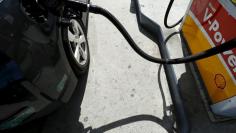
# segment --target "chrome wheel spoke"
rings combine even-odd
[[[82,28],[78,22],[77,21],[77,20],[72,19],[71,22],[72,23],[70,28],[68,28],[68,39],[70,43],[71,47],[72,45],[72,50],[75,58],[80,65],[82,65],[86,64],[88,57],[87,58],[88,54],[88,50],[87,41]]]
[[[69,41],[74,43],[76,39],[76,35],[74,35],[68,28],[68,37]]]
[[[79,38],[79,44],[85,43],[86,41],[84,34],[83,36],[82,34]]]
[[[87,56],[86,52],[86,48],[83,49],[81,45],[79,45],[80,54],[83,59],[85,60]]]
[[[79,46],[77,44],[74,55],[78,62],[79,60],[80,62],[80,56],[81,58],[80,53]]]
[[[72,29],[74,33],[75,34],[79,34],[79,29],[77,28],[78,26],[76,21],[75,20],[71,20],[71,23]]]

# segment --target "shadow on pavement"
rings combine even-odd
[[[86,128],[85,131],[91,131],[88,133],[102,133],[119,127],[136,122],[143,121],[150,121],[155,123],[161,126],[169,132],[167,133],[172,133],[173,131],[172,132],[172,127],[168,126],[170,125],[169,123],[169,119],[165,117],[162,119],[156,117],[151,115],[138,115],[130,117],[123,119],[119,120],[106,125],[100,127],[95,129],[92,129],[92,127]]]
[[[161,126],[169,133],[173,133],[173,130],[174,118],[172,115],[168,115],[167,111],[172,112],[172,107],[167,107],[166,104],[165,97],[163,89],[161,82],[161,70],[162,66],[160,65],[158,72],[158,82],[160,89],[163,101],[163,113],[164,115],[162,119],[156,117],[151,115],[147,115],[145,114],[133,116],[119,120],[116,121],[93,129],[93,127],[84,128],[83,124],[78,121],[78,120],[80,116],[80,108],[83,98],[84,91],[81,94],[80,90],[85,90],[86,86],[87,78],[88,74],[87,76],[80,79],[80,83],[77,90],[74,94],[69,103],[65,104],[60,110],[53,114],[48,117],[45,121],[43,125],[40,133],[53,133],[51,132],[61,133],[102,133],[122,126],[133,123],[141,121],[148,121],[153,122]]]
[[[123,126],[129,124],[141,121],[148,121],[153,122],[159,125],[165,129],[168,133],[172,133],[174,132],[173,128],[174,122],[174,117],[171,113],[171,115],[168,115],[168,112],[172,113],[172,107],[167,107],[166,100],[165,101],[165,96],[161,81],[161,73],[162,65],[160,65],[158,71],[158,76],[157,74],[158,80],[158,82],[162,98],[163,102],[163,113],[164,115],[162,119],[159,118],[152,115],[145,115],[145,114],[133,116],[126,118],[110,123],[106,125],[104,125],[98,128],[95,128],[89,127],[84,130],[84,133],[103,133],[110,130]]]

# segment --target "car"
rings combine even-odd
[[[41,7],[37,2],[37,0],[0,0],[0,85],[0,131],[10,129],[44,116],[48,114],[70,100],[70,99],[80,82],[80,77],[85,76],[88,72],[90,59],[89,48],[87,38],[88,12],[79,12],[66,7],[57,15]],[[89,3],[89,0],[83,0],[83,2]],[[84,89],[79,92],[83,93]]]

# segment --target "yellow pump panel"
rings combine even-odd
[[[228,11],[227,3],[217,0],[193,0],[191,4],[190,3],[190,8],[185,17],[184,22],[181,29],[191,51],[194,54],[221,44],[234,38],[236,38],[236,8],[232,0],[231,6]],[[198,68],[201,76],[208,92],[210,98],[213,103],[217,103],[236,96],[236,49],[225,52],[221,54],[205,59],[196,62]]]

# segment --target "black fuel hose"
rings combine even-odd
[[[167,8],[164,18],[164,23],[165,27],[169,29],[173,28],[181,23],[183,19],[183,16],[177,23],[170,25],[168,25],[168,18],[171,8],[173,4],[174,0],[170,0],[170,1]]]
[[[102,15],[112,22],[121,33],[128,42],[135,52],[145,59],[151,62],[161,64],[178,64],[187,63],[210,57],[211,56],[236,48],[236,38],[227,42],[223,44],[196,54],[188,56],[182,58],[170,59],[164,59],[158,58],[151,56],[146,53],[141,49],[139,47],[132,38],[124,27],[110,12],[103,8],[98,6],[92,5],[77,1],[72,0],[68,0],[64,3],[67,4],[65,5],[78,10],[85,11],[89,8],[89,12]]]

